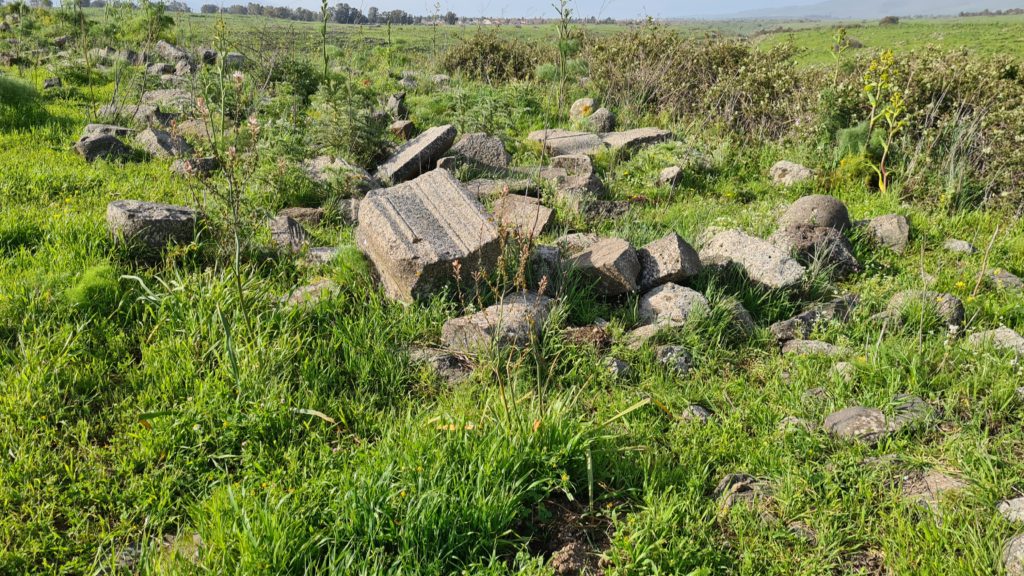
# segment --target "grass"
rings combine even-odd
[[[707,319],[658,339],[692,349],[696,370],[683,378],[658,365],[651,347],[629,348],[621,336],[635,324],[635,299],[602,303],[581,287],[567,292],[539,342],[527,350],[482,355],[469,378],[453,384],[408,360],[409,346],[437,344],[442,323],[462,310],[444,297],[408,307],[385,300],[356,256],[314,269],[299,268],[290,258],[254,259],[242,268],[246,307],[239,302],[229,261],[197,250],[143,265],[126,258],[105,232],[106,203],[121,197],[191,204],[198,190],[168,173],[169,161],[87,164],[70,151],[94,104],[109,100],[114,85],[104,76],[91,92],[80,85],[55,95],[37,91],[48,70],[32,69],[0,77],[0,88],[18,96],[0,107],[0,504],[0,573],[83,574],[105,569],[152,574],[269,573],[550,574],[537,548],[555,506],[572,506],[606,535],[609,574],[876,574],[879,563],[893,574],[989,574],[997,571],[1002,543],[1019,530],[994,512],[996,503],[1022,491],[1021,365],[1004,353],[969,351],[942,331],[918,332],[916,324],[883,337],[871,318],[897,290],[925,287],[921,269],[935,277],[934,287],[965,299],[971,330],[1024,326],[1022,294],[986,289],[972,295],[983,257],[949,254],[940,247],[951,236],[991,249],[991,263],[1024,274],[1024,231],[1008,212],[909,204],[859,185],[829,185],[826,178],[786,191],[769,185],[767,169],[779,157],[814,162],[813,152],[788,142],[746,146],[681,122],[666,124],[679,138],[625,158],[599,157],[598,168],[614,199],[640,199],[625,218],[581,223],[564,214],[544,243],[574,225],[641,244],[674,230],[692,243],[709,226],[739,227],[763,237],[787,204],[805,193],[831,193],[846,203],[855,219],[896,212],[910,217],[913,241],[903,256],[855,239],[855,252],[867,271],[838,285],[809,286],[800,298],[762,291],[734,277],[706,274],[693,283],[717,308]],[[421,85],[407,99],[418,126],[454,122],[461,133],[482,130],[503,136],[521,166],[539,160],[524,136],[557,116],[552,87],[529,82],[493,87],[456,77],[448,90]],[[899,393],[921,395],[938,410],[936,421],[869,447],[836,440],[815,429],[779,429],[787,415],[819,424],[829,412],[851,405],[885,406]],[[857,372],[851,382],[831,373],[832,359],[780,356],[765,328],[815,300],[853,291],[863,299],[851,324],[821,326],[816,337],[845,346]],[[381,94],[400,89],[387,70],[429,70],[423,28],[401,28],[394,52],[370,49],[365,72]],[[941,503],[941,518],[900,496],[901,474],[935,467],[968,481],[968,490]],[[1019,18],[905,23],[872,36],[867,28],[852,33],[873,48],[942,31],[956,39],[962,27],[1012,31]],[[710,494],[725,473],[754,474],[770,488],[770,500],[724,510]],[[653,186],[662,167],[686,159],[694,147],[709,156],[712,168],[675,189]],[[341,292],[317,307],[289,309],[279,303],[294,287],[326,276],[338,282]],[[564,328],[600,317],[608,319],[615,343],[607,353],[569,339]],[[758,333],[742,339],[727,324],[720,302],[737,297],[758,319]],[[227,20],[238,46],[265,24],[314,34],[306,25],[231,18]],[[311,230],[320,243],[353,250],[351,229],[327,223]],[[272,212],[289,189],[260,180],[257,213]],[[616,381],[600,365],[608,354],[631,363],[634,375]],[[205,38],[207,17],[179,19],[175,34]],[[695,403],[716,415],[706,426],[681,417]],[[384,30],[331,27],[335,33],[378,39]],[[824,29],[795,33],[814,54]],[[539,39],[553,37],[553,28],[507,29]],[[998,51],[989,34],[964,33]],[[807,527],[815,538],[800,537],[793,526]]]

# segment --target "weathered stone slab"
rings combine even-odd
[[[309,241],[309,235],[298,221],[286,215],[272,218],[269,223],[272,241],[278,248],[295,253],[300,252]]]
[[[545,321],[554,301],[547,297],[531,293],[517,293],[507,297],[500,303],[489,307],[477,313],[448,320],[442,328],[442,342],[452,350],[469,353],[479,351],[491,346],[520,348],[528,346],[532,340],[540,336]]]
[[[606,146],[599,135],[588,132],[577,132],[558,129],[533,131],[527,136],[528,140],[540,143],[546,152],[552,156],[575,155],[582,154],[587,155],[594,154]]]
[[[596,234],[579,232],[566,234],[560,237],[556,240],[556,244],[566,257],[572,258],[584,252],[602,239]]]
[[[188,154],[192,152],[192,148],[183,138],[164,131],[148,128],[138,134],[135,139],[136,143],[150,154],[156,157],[168,158],[173,157],[180,157]]]
[[[646,245],[637,251],[637,256],[641,266],[641,272],[639,280],[639,289],[644,292],[665,283],[681,283],[700,274],[703,267],[698,254],[689,244],[673,232]]]
[[[1001,327],[997,329],[980,332],[970,335],[967,339],[967,344],[973,348],[982,348],[986,346],[991,346],[997,349],[1011,351],[1020,356],[1024,356],[1024,336],[1009,328],[1005,327]]]
[[[799,164],[788,161],[782,160],[773,165],[769,172],[770,176],[775,184],[788,187],[801,182],[807,181],[813,177],[813,171]]]
[[[595,284],[597,290],[601,295],[611,297],[637,291],[637,281],[640,271],[640,265],[633,247],[625,240],[610,238],[599,241],[572,260],[572,266],[587,279]]]
[[[862,441],[870,444],[874,444],[889,432],[888,422],[883,412],[877,408],[855,407],[849,407],[829,415],[824,421],[823,428],[831,434],[844,439]]]
[[[766,241],[749,235],[739,230],[728,230],[719,233],[709,240],[700,252],[700,259],[705,266],[716,266],[735,265],[743,269],[751,280],[770,289],[788,288],[799,284],[806,270],[784,250]]]
[[[402,145],[390,158],[377,169],[375,177],[382,181],[397,184],[414,178],[432,169],[437,161],[451,148],[456,136],[456,129],[451,124],[428,129],[418,136]]]
[[[786,355],[805,356],[838,356],[844,353],[842,349],[832,344],[826,342],[811,340],[794,339],[785,342],[782,347],[782,353]]]
[[[510,194],[501,197],[493,202],[493,212],[497,221],[504,227],[511,229],[517,235],[529,238],[537,237],[546,231],[554,221],[554,211],[542,205],[538,199]]]
[[[450,153],[461,161],[481,169],[500,172],[507,170],[511,161],[511,156],[500,139],[484,133],[472,133],[463,135],[451,149]]]
[[[671,131],[655,128],[641,128],[626,131],[605,133],[601,135],[601,141],[607,146],[614,150],[631,151],[648,146],[669,140],[672,136]]]
[[[487,198],[498,197],[507,194],[511,194],[523,196],[540,197],[540,190],[530,179],[508,179],[504,180],[484,179],[476,179],[464,183],[465,188],[469,191],[477,198],[481,200]]]
[[[774,323],[769,328],[770,332],[780,341],[808,338],[817,324],[833,321],[846,322],[860,299],[855,295],[847,295],[826,303],[813,306],[790,319]]]
[[[194,106],[195,101],[191,93],[183,89],[171,88],[169,89],[161,89],[149,91],[144,93],[141,98],[141,104],[156,106],[162,109],[167,108],[182,111],[190,109]]]
[[[590,204],[602,198],[605,194],[604,187],[594,170],[591,159],[585,155],[567,155],[555,157],[551,159],[552,178],[556,191],[556,198],[570,209],[578,212],[583,210]]]
[[[310,179],[320,184],[329,184],[337,182],[350,182],[356,190],[363,192],[380,187],[380,183],[376,180],[365,170],[342,159],[324,155],[305,160],[303,166]]]
[[[489,271],[496,261],[500,250],[498,228],[490,221],[482,206],[445,170],[434,170],[414,180],[389,188],[371,191],[360,205],[356,238],[359,249],[366,253],[378,271],[386,292],[390,297],[407,302],[432,294],[456,278],[455,265],[457,261],[462,282],[472,282],[472,276],[477,270]]]
[[[194,240],[200,216],[195,210],[187,207],[134,200],[118,200],[108,204],[106,215],[108,230],[117,238],[130,244],[152,249],[161,249],[169,243],[185,244]]]
[[[106,135],[114,136],[120,138],[127,137],[134,133],[132,129],[116,125],[109,124],[89,123],[83,130],[83,136]]]
[[[127,146],[114,136],[107,134],[97,134],[84,136],[78,140],[74,146],[74,150],[88,162],[92,162],[98,159],[103,159],[112,160],[129,156],[132,152]]]
[[[669,283],[660,286],[646,293],[639,301],[638,319],[645,324],[655,324],[673,326],[680,326],[697,317],[710,311],[710,306],[706,298],[698,292],[692,289]]]

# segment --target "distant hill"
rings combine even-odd
[[[733,15],[739,18],[775,18],[784,19],[807,18],[838,19],[874,19],[886,16],[933,16],[956,15],[962,12],[979,12],[987,9],[995,11],[1017,8],[1024,8],[1024,0],[862,0],[855,2],[847,0],[827,0],[822,3],[799,6],[793,6],[746,11]]]

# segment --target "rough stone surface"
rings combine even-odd
[[[359,208],[361,201],[359,198],[341,198],[336,205],[337,211],[337,215],[341,224],[347,226],[356,224],[358,220]]]
[[[638,317],[640,322],[647,324],[656,324],[677,326],[686,324],[690,320],[710,311],[710,306],[706,298],[697,291],[670,283],[660,286],[644,294],[639,303]]]
[[[797,226],[823,227],[832,228],[841,232],[852,226],[847,208],[841,201],[831,196],[825,195],[809,195],[800,198],[793,203],[779,219],[779,228],[787,228]]]
[[[994,268],[986,271],[985,278],[988,283],[993,287],[999,290],[1004,290],[1019,291],[1024,290],[1024,281],[1020,278],[1007,270],[1000,268]]]
[[[811,340],[794,339],[785,342],[782,347],[782,353],[786,355],[807,356],[837,356],[843,353],[842,349],[832,344],[826,342]]]
[[[640,128],[618,132],[613,132],[602,134],[602,142],[607,146],[615,150],[630,151],[636,150],[640,148],[667,141],[673,137],[671,131],[655,128]]]
[[[717,234],[700,250],[700,259],[705,266],[714,266],[735,265],[743,269],[751,280],[770,289],[788,288],[800,283],[806,270],[784,250],[766,241],[749,235],[739,230],[728,230]]]
[[[522,237],[533,238],[542,234],[550,227],[554,219],[554,212],[541,204],[539,200],[519,195],[510,194],[493,201],[493,212],[497,221],[504,227],[511,229],[514,233]]]
[[[982,348],[986,346],[991,346],[997,349],[1011,351],[1020,356],[1024,356],[1024,336],[1009,328],[1005,327],[1001,327],[997,329],[981,332],[970,335],[967,339],[967,344],[974,348]]]
[[[877,408],[850,407],[831,414],[824,421],[823,428],[828,432],[838,437],[849,440],[856,440],[871,444],[875,443],[889,432],[889,424],[883,412]]]
[[[451,154],[465,162],[479,168],[494,171],[506,171],[511,163],[511,156],[500,139],[484,133],[470,133],[462,136],[451,149]]]
[[[910,228],[909,221],[903,215],[890,214],[873,218],[859,223],[864,228],[868,235],[878,243],[889,248],[895,252],[901,254],[905,251],[908,245]]]
[[[570,233],[562,236],[556,240],[556,244],[565,256],[570,258],[580,255],[602,239],[597,234],[591,233]]]
[[[680,346],[664,345],[655,349],[655,357],[657,361],[678,375],[685,375],[689,373],[693,366],[693,358],[689,351]]]
[[[550,298],[532,293],[518,293],[506,297],[504,301],[471,315],[448,320],[442,327],[442,342],[450,349],[462,352],[471,353],[493,345],[500,347],[524,347],[529,345],[531,340],[539,336],[553,302]]]
[[[161,89],[149,91],[144,93],[141,98],[141,104],[156,106],[162,109],[165,108],[182,111],[191,108],[194,104],[194,98],[188,90],[172,88],[170,89]]]
[[[772,166],[769,172],[771,178],[776,185],[789,186],[806,181],[812,178],[814,174],[811,170],[799,164],[784,160],[776,163]]]
[[[845,322],[849,320],[852,311],[860,300],[856,295],[846,295],[830,302],[813,306],[790,319],[774,323],[769,327],[770,331],[780,342],[790,340],[808,338],[817,324],[834,321]]]
[[[854,255],[852,245],[839,231],[830,227],[814,227],[797,225],[778,230],[769,240],[774,244],[795,255],[799,262],[807,266],[820,266],[836,279],[841,279],[862,271],[862,267]]]
[[[62,80],[57,77],[52,77],[44,80],[43,87],[44,90],[48,90],[60,88],[63,86]]]
[[[972,244],[966,241],[957,239],[949,239],[944,242],[943,246],[946,251],[963,254],[973,254],[978,251]]]
[[[276,217],[270,220],[269,226],[273,243],[280,249],[297,253],[309,242],[309,235],[298,221],[286,215]]]
[[[195,177],[202,178],[210,175],[220,167],[219,160],[215,157],[201,157],[197,158],[178,159],[173,162],[170,167],[171,173],[183,177]]]
[[[1001,558],[1004,570],[1007,576],[1024,576],[1024,534],[1018,534],[1009,540],[1004,546]]]
[[[926,471],[913,471],[903,476],[902,491],[906,497],[916,501],[934,511],[938,511],[941,500],[949,495],[960,492],[969,486],[965,481],[934,470]]]
[[[192,148],[183,138],[164,131],[148,128],[137,135],[135,139],[136,143],[150,154],[156,157],[168,158],[171,157],[180,157],[191,153]]]
[[[531,289],[543,294],[554,294],[562,284],[563,270],[561,250],[555,246],[546,246],[540,245],[533,248],[528,261],[528,270]]]
[[[1024,497],[1018,497],[1009,500],[1005,500],[999,503],[997,508],[999,512],[1007,521],[1020,523],[1024,521]]]
[[[685,407],[680,415],[681,420],[703,424],[707,424],[713,417],[713,412],[701,405],[693,404]]]
[[[200,217],[196,211],[187,207],[134,200],[118,200],[107,204],[106,219],[108,229],[117,239],[122,239],[132,245],[150,249],[161,249],[169,243],[189,243],[195,238],[196,230]]]
[[[615,128],[616,118],[614,114],[606,108],[600,108],[586,118],[586,123],[589,127],[590,131],[597,133],[611,132]]]
[[[624,240],[612,238],[599,241],[572,260],[572,266],[582,274],[584,278],[595,284],[598,293],[604,296],[612,297],[636,291],[640,269],[640,265],[633,247]]]
[[[677,166],[670,166],[670,167],[663,168],[659,174],[658,183],[659,186],[668,186],[672,187],[678,185],[682,180],[684,176],[683,170]]]
[[[415,132],[415,124],[410,120],[396,120],[389,125],[389,132],[402,140],[408,140],[414,136]]]
[[[541,144],[545,152],[552,156],[573,155],[584,155],[593,154],[606,147],[600,135],[588,132],[576,132],[557,129],[532,131],[528,136],[528,140]]]
[[[595,111],[595,101],[591,98],[581,98],[572,103],[570,110],[570,119],[577,120],[588,117]]]
[[[590,204],[602,198],[605,193],[604,187],[594,170],[591,159],[584,155],[569,155],[552,158],[551,167],[557,171],[552,179],[556,190],[556,198],[570,209],[578,212],[583,210]]]
[[[637,257],[640,263],[641,271],[639,282],[639,290],[646,291],[660,285],[668,283],[681,283],[700,274],[702,267],[699,255],[691,246],[675,233],[669,234],[644,246],[637,251]]]
[[[78,140],[74,146],[74,150],[88,162],[92,162],[100,158],[110,160],[129,156],[131,152],[129,148],[114,136],[107,134],[96,134],[84,136]]]
[[[914,308],[935,314],[938,319],[948,326],[961,326],[965,318],[965,310],[961,301],[951,294],[920,290],[909,290],[899,292],[892,296],[881,319],[890,319],[896,322],[902,322],[904,315]]]
[[[409,350],[410,363],[427,366],[435,373],[448,382],[457,382],[465,378],[470,372],[470,367],[467,361],[462,356],[438,349],[422,347],[414,347]]]
[[[157,76],[173,73],[175,69],[173,65],[166,63],[154,63],[146,67],[146,72],[148,75]]]
[[[303,258],[301,263],[308,266],[317,266],[329,264],[338,256],[340,250],[335,247],[313,247],[308,249]]]
[[[105,135],[114,136],[120,138],[126,137],[132,135],[135,131],[129,128],[116,125],[108,124],[91,123],[85,126],[82,136]]]
[[[161,111],[157,106],[150,104],[116,105],[109,104],[98,108],[97,116],[109,122],[128,122],[143,126],[164,126],[174,118],[174,114]]]
[[[322,279],[311,284],[297,288],[284,299],[284,304],[288,307],[317,305],[320,302],[333,296],[340,291],[340,287],[334,282],[328,279]]]
[[[180,60],[189,60],[190,58],[188,53],[180,48],[165,41],[161,40],[156,43],[155,48],[156,52],[163,58],[174,63]]]
[[[720,302],[718,305],[728,312],[732,320],[731,324],[742,334],[746,336],[752,335],[757,330],[757,325],[753,316],[743,305],[739,300],[733,298],[729,298]]]
[[[602,363],[607,372],[617,378],[628,378],[632,373],[632,369],[630,365],[624,361],[614,357],[606,357]]]
[[[481,205],[445,170],[434,170],[416,179],[390,188],[371,191],[360,204],[356,238],[358,246],[372,261],[389,296],[407,302],[431,294],[456,278],[456,261],[461,282],[472,282],[473,273],[479,270],[489,271],[496,261],[500,250],[498,229],[490,220]]]
[[[510,179],[496,180],[483,178],[469,181],[464,183],[464,187],[476,197],[482,200],[486,198],[498,197],[506,194],[513,194],[525,196],[536,197],[540,197],[540,190],[531,180],[525,179]]]
[[[324,210],[321,208],[299,207],[282,208],[277,214],[278,217],[289,217],[296,221],[300,224],[306,226],[318,226],[324,217]]]
[[[415,178],[421,174],[432,169],[437,160],[443,156],[451,147],[455,139],[456,129],[450,125],[431,128],[401,146],[385,163],[378,167],[375,175],[379,180],[396,184]]]
[[[404,92],[400,92],[389,96],[384,108],[385,112],[393,118],[397,120],[403,120],[408,118],[408,110],[405,103],[406,93]]]

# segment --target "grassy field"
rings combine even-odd
[[[996,512],[997,502],[1024,494],[1023,364],[1006,351],[970,349],[943,326],[921,320],[884,332],[872,318],[898,290],[927,288],[957,295],[966,303],[968,333],[1004,325],[1024,332],[1024,295],[979,281],[993,265],[1024,276],[1024,230],[1013,205],[959,204],[938,187],[921,194],[899,179],[884,193],[862,180],[841,180],[831,144],[823,150],[797,138],[749,140],[703,118],[622,109],[623,127],[658,124],[675,138],[627,157],[599,154],[595,164],[613,199],[634,201],[624,217],[586,220],[559,208],[557,227],[538,240],[547,245],[567,231],[592,231],[642,245],[673,230],[693,244],[711,227],[738,228],[767,237],[785,207],[804,194],[831,194],[846,203],[854,220],[898,212],[911,220],[911,246],[900,256],[854,233],[853,248],[865,271],[841,281],[810,280],[794,292],[765,291],[734,275],[705,272],[692,283],[714,306],[705,319],[658,335],[654,343],[684,345],[694,356],[694,370],[682,377],[656,361],[653,346],[631,347],[625,334],[637,324],[637,296],[604,301],[583,284],[565,289],[541,339],[526,349],[481,353],[467,378],[454,382],[409,359],[411,347],[437,346],[444,321],[474,308],[449,297],[406,306],[385,299],[353,241],[353,229],[330,218],[310,229],[317,245],[341,248],[334,262],[311,268],[271,251],[263,218],[297,202],[331,204],[338,194],[292,178],[299,161],[324,152],[306,139],[306,105],[272,90],[258,116],[268,138],[243,186],[255,231],[237,276],[230,253],[214,236],[170,251],[158,262],[138,263],[110,238],[103,222],[108,202],[128,198],[193,205],[209,202],[204,186],[169,174],[170,160],[87,163],[70,148],[117,88],[112,70],[86,76],[46,63],[3,69],[0,136],[0,574],[552,574],[551,553],[569,540],[600,556],[603,574],[999,574],[1003,544],[1021,529]],[[402,69],[416,71],[419,81],[408,97],[411,118],[422,128],[451,122],[462,133],[485,131],[502,137],[520,167],[546,160],[525,138],[531,130],[568,123],[558,105],[559,83],[535,80],[488,84],[456,73],[447,87],[428,82],[463,29],[394,28],[351,28],[330,26],[332,68],[347,68],[377,96],[397,92]],[[850,29],[870,49],[908,50],[932,43],[1021,58],[1022,18],[909,21],[896,27]],[[851,323],[819,325],[813,337],[842,346],[855,374],[848,379],[832,370],[837,358],[782,356],[766,327],[818,302],[853,292],[862,298]],[[854,404],[891,409],[896,394],[914,394],[929,402],[935,417],[871,446],[832,438],[818,427],[829,413]],[[318,63],[316,25],[227,17],[227,42],[257,60],[280,51]],[[932,469],[959,478],[966,486],[930,509],[907,495],[906,480]],[[762,46],[791,39],[802,49],[799,64],[828,63],[828,28],[757,37]],[[180,17],[168,36],[188,46],[213,46],[214,16]],[[326,277],[342,286],[338,294],[311,308],[281,305],[294,288]],[[726,507],[714,487],[731,472],[758,478],[759,498]],[[819,176],[790,189],[772,185],[768,167],[783,157],[814,167]],[[709,161],[675,188],[655,184],[662,167],[688,164],[695,150]],[[738,299],[755,317],[758,331],[747,337],[728,322],[730,300]],[[578,338],[573,329],[607,319],[612,344],[604,349]],[[500,30],[550,48],[558,36],[551,26]],[[946,238],[967,239],[981,250],[969,256],[942,249]],[[609,355],[630,363],[632,375],[616,379],[602,365]],[[590,87],[571,81],[562,101],[593,94]],[[685,417],[694,404],[714,413],[707,423]],[[43,91],[41,84],[58,70],[65,88]],[[707,28],[679,25],[699,37]],[[587,28],[610,37],[616,28]],[[254,61],[245,83],[260,75]]]

